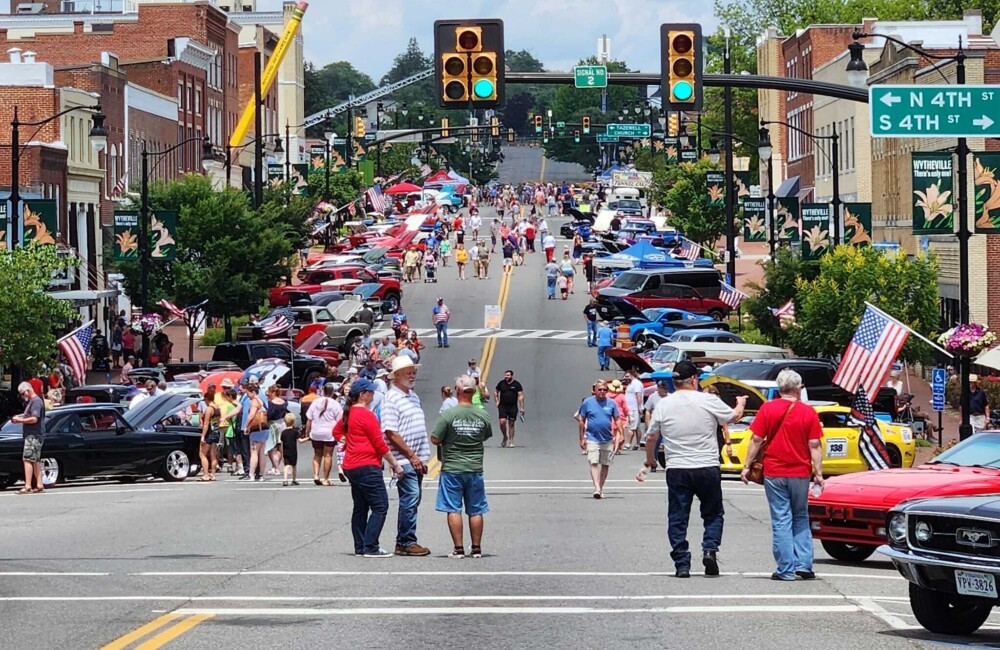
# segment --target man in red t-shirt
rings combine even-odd
[[[823,484],[821,439],[823,432],[816,410],[801,401],[802,377],[793,370],[785,369],[779,373],[776,380],[780,397],[764,404],[755,417],[750,427],[752,434],[741,479],[747,484],[749,470],[764,442],[768,441],[763,460],[765,493],[769,504],[772,526],[772,551],[778,568],[771,576],[772,580],[794,581],[797,577],[806,580],[814,579],[812,538],[808,518],[808,500],[810,477],[822,489]]]

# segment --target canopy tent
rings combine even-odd
[[[667,267],[702,266],[712,266],[711,260],[705,259],[700,259],[693,262],[674,258],[664,249],[656,247],[647,240],[641,240],[632,246],[610,256],[612,259],[621,260],[632,259],[638,268]]]
[[[616,171],[625,171],[627,168],[614,163],[600,173],[597,178],[598,181],[609,182],[612,177],[612,173]]]
[[[445,170],[438,170],[426,178],[424,182],[425,186],[430,185],[438,185],[455,181]]]
[[[422,187],[409,183],[400,183],[389,188],[384,191],[385,194],[406,194],[414,192],[420,192]]]
[[[449,169],[448,174],[447,174],[450,180],[458,183],[467,185],[469,182],[469,180],[459,174],[453,169]]]

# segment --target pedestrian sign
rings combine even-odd
[[[996,106],[1000,100],[1000,87],[988,85],[945,86],[941,85],[906,85],[889,84],[869,86],[870,128],[872,137],[922,138],[927,137],[1000,137],[1000,109]]]
[[[932,407],[934,411],[943,411],[945,404],[945,388],[947,379],[945,368],[934,368],[932,372]]]
[[[574,66],[574,72],[575,88],[606,88],[608,83],[607,80],[607,70],[606,66]]]

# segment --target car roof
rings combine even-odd
[[[629,269],[624,272],[648,275],[667,273],[695,272],[704,273],[710,273],[719,274],[718,270],[714,268],[702,267],[669,267],[671,268],[651,269]]]
[[[803,358],[791,358],[789,359],[740,359],[727,363],[740,364],[757,364],[780,365],[807,365],[830,366],[833,362],[825,359]]]
[[[713,335],[724,334],[738,336],[732,332],[721,329],[691,329],[687,330],[681,330],[674,333],[680,336],[690,336]]]

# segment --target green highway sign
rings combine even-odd
[[[607,80],[607,70],[606,66],[575,66],[574,70],[575,88],[606,88],[608,83]]]
[[[369,133],[365,135],[364,139],[369,142],[377,139],[377,134],[373,133]]]
[[[973,85],[953,86],[931,85],[889,85],[869,86],[870,128],[872,137],[920,138],[925,137],[1000,137],[1000,110],[997,106],[1000,99],[1000,85]]]
[[[596,141],[599,143],[615,143],[619,142],[619,136],[614,136],[602,134],[596,134]]]
[[[638,138],[646,138],[650,136],[650,124],[616,124],[612,123],[607,125],[607,135],[623,137]]]
[[[562,127],[563,129],[566,125],[567,124],[563,121],[557,121],[556,126],[561,129]]]

